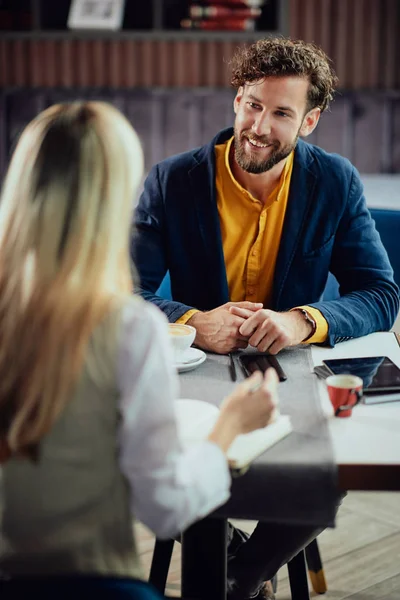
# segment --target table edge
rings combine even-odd
[[[400,465],[392,464],[347,464],[343,465],[338,465],[338,485],[340,490],[345,491],[400,491]]]

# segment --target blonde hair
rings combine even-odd
[[[88,341],[93,329],[111,308],[132,292],[129,255],[129,239],[132,203],[143,172],[143,155],[139,139],[127,120],[116,108],[102,102],[75,102],[69,104],[53,106],[43,112],[26,127],[15,150],[4,184],[0,207],[0,453],[19,454],[34,456],[39,441],[50,428],[63,409],[80,374]]]

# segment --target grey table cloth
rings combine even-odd
[[[245,474],[233,480],[231,499],[215,513],[222,516],[278,522],[333,526],[338,502],[337,473],[328,427],[320,403],[316,378],[312,371],[311,349],[307,346],[299,346],[281,351],[277,357],[288,378],[279,384],[280,409],[282,414],[290,414],[293,432],[255,460]],[[180,397],[208,401],[218,406],[235,385],[230,378],[228,356],[209,353],[205,362],[195,370],[180,375]],[[237,362],[238,381],[244,378]]]

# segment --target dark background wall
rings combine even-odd
[[[127,116],[134,125],[143,143],[147,170],[156,162],[166,157],[186,150],[209,141],[219,129],[232,125],[234,116],[232,105],[234,92],[229,89],[196,88],[188,90],[159,89],[142,90],[51,89],[15,90],[3,95],[0,105],[0,121],[3,125],[0,131],[0,160],[4,167],[11,149],[22,129],[38,112],[56,102],[80,98],[96,98],[112,102]],[[361,91],[357,92],[342,92],[336,96],[330,111],[323,114],[319,124],[309,140],[332,152],[337,152],[349,158],[362,173],[400,173],[400,92]]]
[[[340,89],[329,113],[324,114],[311,140],[329,151],[338,152],[349,158],[362,173],[400,173],[400,0],[267,0],[262,28],[268,27],[271,31],[239,32],[193,32],[174,29],[172,8],[182,7],[184,1],[158,0],[147,3],[148,13],[141,29],[125,29],[117,33],[71,32],[64,28],[69,0],[44,6],[47,0],[31,0],[32,5],[43,9],[33,30],[0,32],[0,171],[4,172],[13,144],[26,123],[42,109],[55,102],[78,98],[101,98],[114,103],[131,119],[143,142],[147,169],[158,160],[209,140],[218,129],[233,124],[233,92],[229,86],[229,61],[236,47],[267,35],[286,34],[318,43],[331,56],[340,79]],[[163,9],[158,15],[150,14],[149,5]],[[126,0],[131,10],[136,0]]]

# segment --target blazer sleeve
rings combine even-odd
[[[338,280],[340,288],[340,298],[332,301],[309,304],[320,310],[330,326],[326,343],[332,346],[337,342],[366,335],[373,332],[390,330],[397,316],[399,309],[399,290],[393,278],[393,273],[387,253],[381,241],[374,222],[366,205],[362,182],[355,168],[351,167],[352,173],[346,205],[336,234],[331,261],[330,270]]]
[[[131,257],[137,272],[139,287],[138,291],[144,299],[154,304],[164,312],[170,322],[174,322],[194,307],[159,296],[157,292],[169,268],[168,262],[167,223],[165,216],[165,204],[159,177],[159,166],[155,165],[151,170],[144,184],[144,188],[134,215],[134,226],[131,243]]]

